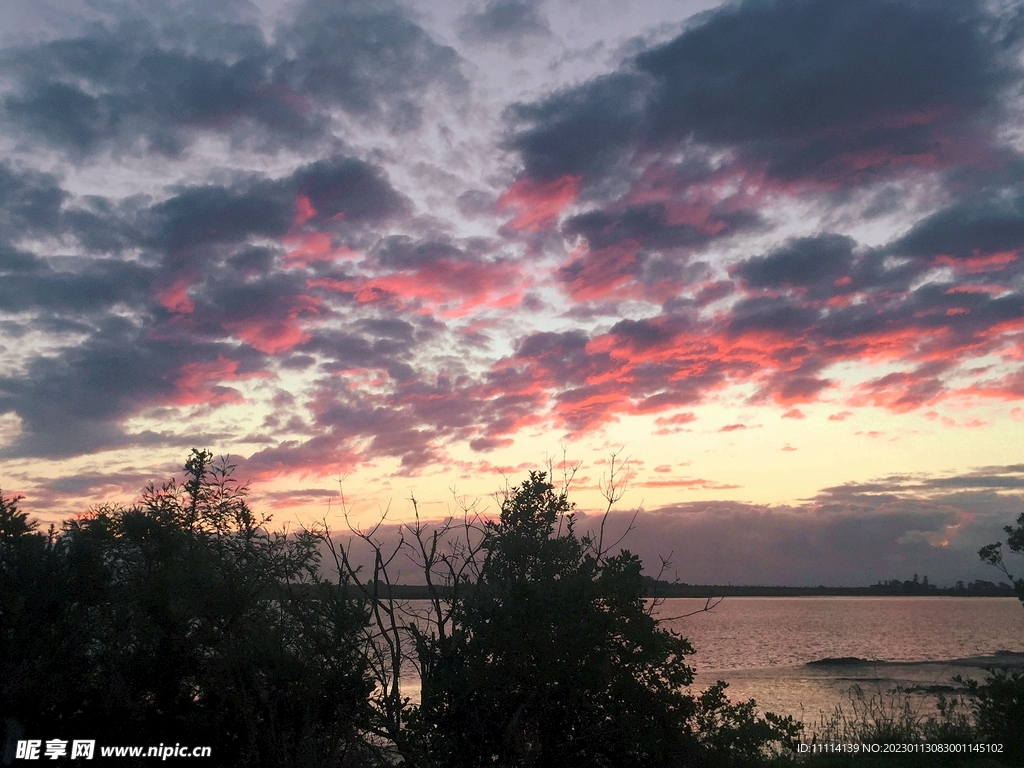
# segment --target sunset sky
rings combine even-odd
[[[603,0],[357,1],[6,0],[0,47],[0,487],[45,524],[105,501],[130,500],[147,482],[175,475],[193,445],[231,456],[258,505],[290,527],[337,514],[340,486],[357,522],[408,517],[412,492],[427,517],[444,516],[458,498],[481,498],[552,459],[579,463],[576,500],[584,511],[596,509],[609,455],[629,460],[624,511],[644,507],[628,545],[648,561],[668,552],[682,581],[857,584],[927,572],[937,582],[997,577],[975,554],[1024,508],[1024,7],[1015,2],[845,0],[721,3]]]

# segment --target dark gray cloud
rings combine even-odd
[[[351,331],[335,331],[319,330],[312,333],[311,339],[299,346],[304,351],[320,353],[329,361],[322,366],[327,373],[357,369],[384,370],[395,383],[414,381],[420,372],[413,366],[416,350],[422,342],[423,337],[412,324],[402,320],[388,318],[384,319],[366,319],[355,324]]]
[[[110,260],[90,261],[75,271],[63,271],[41,266],[30,271],[20,271],[4,276],[0,284],[0,312],[16,313],[23,312],[43,312],[57,317],[85,319],[110,310],[116,305],[142,307],[148,303],[154,276],[152,271],[135,264]]]
[[[97,259],[94,254],[74,256],[35,253],[18,244],[28,240],[40,240],[82,247],[91,252],[107,253],[138,242],[131,240],[131,203],[118,206],[99,204],[94,200],[75,201],[54,176],[0,164],[0,276],[0,313],[43,312],[38,322],[52,321],[58,316],[80,320],[119,303],[135,306],[148,289],[151,278],[146,268],[140,264],[112,259]]]
[[[271,180],[261,177],[244,178],[231,185],[188,186],[167,200],[152,207],[147,213],[146,227],[151,234],[146,244],[164,256],[168,266],[180,270],[208,257],[208,249],[245,243],[252,239],[280,239],[288,233],[296,219],[298,199],[300,194],[311,207],[302,218],[318,231],[349,230],[362,224],[382,221],[409,211],[409,202],[393,188],[377,167],[353,158],[341,157],[305,165],[281,180]]]
[[[233,185],[186,186],[166,200],[155,204],[137,197],[116,204],[99,197],[72,198],[52,176],[0,166],[0,268],[7,274],[0,288],[0,309],[9,312],[39,311],[77,313],[109,308],[117,303],[149,312],[155,308],[154,292],[176,279],[199,284],[207,274],[215,278],[224,263],[235,273],[251,276],[270,269],[281,252],[253,242],[270,239],[279,240],[293,228],[299,196],[312,206],[305,219],[319,230],[346,232],[408,213],[409,202],[394,190],[378,168],[358,160],[342,157],[306,165],[280,180],[246,176]],[[44,237],[63,240],[87,251],[75,256],[31,253],[12,244],[26,237]],[[142,249],[143,259],[126,258],[126,253]]]
[[[331,160],[323,160],[300,168],[285,185],[290,191],[295,191],[307,197],[316,211],[315,216],[311,221],[323,228],[330,221],[342,220],[349,222],[376,221],[411,212],[411,207],[406,199],[392,187],[379,168],[360,160],[344,157]]]
[[[449,48],[439,45],[394,6],[309,1],[300,8],[293,22],[276,30],[270,42],[256,23],[240,13],[240,5],[198,18],[194,7],[175,20],[169,13],[130,14],[115,9],[122,22],[88,27],[83,35],[5,51],[0,66],[14,84],[3,100],[3,115],[30,141],[40,141],[79,158],[102,150],[152,152],[176,156],[202,132],[222,132],[254,148],[277,149],[283,141],[292,145],[327,135],[330,109],[339,108],[358,118],[382,123],[392,130],[407,130],[418,125],[425,88],[436,82],[448,89],[461,87],[458,56]]]
[[[394,269],[405,269],[422,267],[442,261],[462,261],[468,258],[467,253],[450,242],[431,240],[419,240],[408,236],[394,235],[382,239],[376,245],[374,251],[379,264],[384,267]]]
[[[638,56],[637,68],[658,77],[659,88],[649,113],[651,138],[655,141],[677,141],[689,137],[708,143],[746,146],[753,155],[767,158],[775,172],[788,176],[805,175],[836,161],[838,152],[887,151],[895,155],[913,155],[932,150],[936,119],[944,122],[997,105],[1000,88],[1007,82],[995,41],[982,37],[980,12],[969,3],[899,3],[886,1],[824,3],[805,0],[794,2],[748,2],[713,14],[669,44]]]
[[[1024,510],[1022,499],[978,490],[964,493],[928,496],[910,493],[857,495],[794,506],[764,506],[734,502],[687,502],[640,513],[636,520],[636,530],[621,544],[640,555],[649,572],[664,556],[672,559],[668,576],[689,583],[863,586],[885,579],[909,579],[915,573],[928,575],[930,582],[945,586],[978,579],[999,581],[999,573],[979,561],[978,548],[1001,538],[1001,529]],[[615,538],[631,520],[632,514],[615,513],[605,533]]]
[[[902,256],[921,257],[950,256],[961,259],[1014,251],[1024,246],[1024,193],[1019,184],[1013,186],[985,188],[924,219],[889,248],[890,253]]]
[[[76,40],[59,40],[6,54],[5,68],[18,80],[15,91],[4,98],[4,113],[30,137],[80,156],[103,149],[153,151],[174,156],[182,151],[198,129],[228,129],[241,121],[298,139],[313,135],[317,124],[288,102],[289,94],[280,88],[275,91],[269,73],[275,58],[256,26],[224,24],[214,47],[199,54],[162,37],[160,30],[137,20],[110,29],[100,28]]]
[[[580,86],[568,89],[532,104],[518,104],[508,109],[508,119],[515,129],[507,145],[522,155],[526,173],[534,179],[549,180],[568,175],[580,175],[593,182],[620,166],[629,158],[632,149],[642,138],[643,121],[653,83],[652,78],[631,72],[621,72],[603,76]]]
[[[390,184],[378,168],[362,161],[341,157],[302,166],[284,179],[270,180],[260,176],[242,178],[232,184],[213,184],[183,187],[176,195],[144,212],[144,246],[159,255],[174,279],[179,270],[199,269],[209,262],[214,251],[223,259],[225,248],[231,258],[242,258],[237,249],[259,240],[281,241],[292,228],[302,196],[303,222],[319,231],[351,231],[361,225],[377,223],[409,211],[409,204]],[[249,268],[266,261],[267,253],[249,251]]]
[[[60,186],[58,179],[52,175],[28,169],[16,169],[7,164],[0,164],[0,236],[10,240],[29,234],[50,234],[58,228],[61,208],[68,195]]]
[[[465,14],[459,20],[459,34],[462,39],[470,42],[503,43],[510,45],[514,49],[520,47],[528,38],[545,37],[552,34],[547,20],[538,9],[538,0],[490,0],[482,10]]]
[[[571,237],[577,235],[585,237],[591,249],[600,249],[624,243],[630,243],[655,249],[692,248],[705,245],[712,239],[734,233],[738,230],[755,225],[758,221],[757,215],[749,212],[711,212],[714,227],[709,227],[706,222],[696,223],[675,223],[671,221],[671,214],[665,202],[655,202],[642,205],[635,205],[613,212],[597,209],[569,218],[563,226],[565,234]]]
[[[846,236],[826,234],[796,239],[767,255],[751,258],[734,268],[732,275],[743,279],[752,288],[773,288],[785,286],[802,287],[817,286],[823,283],[828,286],[830,296],[834,290],[834,282],[849,274],[854,258],[855,240]]]
[[[306,94],[315,100],[337,105],[355,114],[382,120],[397,131],[418,126],[424,90],[433,83],[441,83],[450,88],[461,89],[465,83],[458,70],[459,60],[454,50],[436,43],[425,31],[410,21],[396,5],[365,3],[354,0],[309,0],[301,8],[293,25],[278,31],[279,43],[287,48],[288,56],[278,70],[280,79],[299,93]]]
[[[922,474],[897,475],[862,483],[854,482],[822,489],[818,498],[842,500],[853,498],[872,498],[891,499],[906,495],[947,494],[957,490],[972,491],[979,489],[1010,490],[1024,488],[1024,465],[1013,465],[982,467],[967,472],[946,476]]]
[[[895,165],[958,161],[947,146],[950,136],[979,138],[975,121],[983,112],[998,113],[1002,88],[1010,82],[1011,62],[1004,55],[1008,41],[989,31],[993,25],[973,3],[826,2],[751,0],[704,14],[675,40],[638,55],[618,72],[509,112],[514,131],[510,144],[521,153],[527,174],[538,179],[574,173],[592,177],[610,170],[636,152],[647,153],[693,143],[737,149],[743,162],[758,164],[782,178],[848,179],[860,175],[884,175]]]
[[[574,299],[594,301],[625,294],[664,302],[689,283],[702,279],[698,270],[685,271],[690,255],[721,239],[769,225],[759,212],[763,198],[812,190],[831,206],[848,200],[851,188],[942,170],[949,189],[966,201],[920,225],[889,249],[859,249],[843,235],[816,234],[734,269],[749,290],[787,287],[821,301],[866,290],[905,291],[934,264],[938,250],[909,263],[892,263],[887,257],[946,242],[959,253],[1015,247],[1019,241],[1016,187],[1020,162],[996,139],[1010,86],[1021,74],[1011,54],[1018,44],[1011,31],[974,3],[841,2],[750,0],[700,14],[678,38],[629,58],[617,71],[508,110],[508,146],[519,154],[526,179],[541,183],[571,177],[580,181],[579,199],[593,207],[562,222],[562,235],[585,242],[558,274]],[[810,317],[791,297],[745,305],[735,327],[754,327],[760,318],[773,328]],[[738,178],[751,180],[751,190],[730,191]],[[996,176],[1006,182],[1000,190],[991,187]]]
[[[716,240],[761,227],[763,223],[756,212],[728,210],[728,205],[707,207],[690,220],[676,220],[671,206],[665,202],[651,202],[640,205],[614,205],[614,210],[596,209],[568,218],[561,229],[567,237],[584,237],[588,248],[559,269],[559,277],[570,292],[581,297],[612,292],[624,282],[648,286],[671,284],[676,287],[700,281],[707,271],[706,263],[691,261],[691,255]]]
[[[648,574],[656,575],[662,558],[671,562],[663,578],[694,584],[808,586],[865,586],[886,579],[908,580],[915,574],[928,575],[929,582],[943,587],[979,579],[1000,581],[999,573],[979,560],[977,549],[1004,536],[1001,529],[1024,510],[1022,498],[982,490],[934,494],[916,493],[883,479],[833,497],[830,493],[803,504],[774,506],[722,501],[680,503],[638,512],[614,509],[604,522],[604,542],[621,540],[618,546],[639,555]],[[595,513],[577,513],[577,532],[596,532],[603,518]],[[399,531],[395,526],[383,526],[378,532],[382,541],[397,542]],[[408,583],[417,583],[418,574],[410,573]],[[366,555],[357,549],[357,558]]]
[[[61,356],[37,356],[28,365],[24,376],[0,376],[0,412],[16,412],[22,421],[22,434],[2,452],[5,457],[16,456],[67,457],[103,448],[120,447],[127,442],[118,423],[144,405],[172,395],[175,387],[167,374],[197,351],[176,350],[165,344],[148,344],[140,338],[138,328],[126,320],[107,319],[90,341],[67,350]]]

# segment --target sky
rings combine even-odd
[[[147,482],[177,474],[192,446],[230,457],[259,507],[292,528],[324,519],[341,527],[341,493],[355,525],[409,519],[414,494],[423,517],[439,518],[476,499],[493,512],[492,492],[543,466],[577,465],[572,496],[583,514],[600,509],[613,454],[627,483],[620,523],[641,508],[627,545],[651,564],[671,554],[673,574],[688,582],[858,585],[922,572],[938,583],[997,577],[975,554],[1024,509],[1024,6],[1014,2],[876,0],[702,1],[608,0],[303,0],[7,0],[0,45],[0,487],[45,525],[102,503],[134,499]]]

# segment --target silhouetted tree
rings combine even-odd
[[[1004,559],[1001,541],[982,547],[979,551],[980,558],[985,562],[999,569],[1008,577],[1015,590],[1020,601],[1024,604],[1024,578],[1015,578],[1009,571]],[[1007,535],[1007,545],[1010,551],[1016,554],[1024,556],[1024,512],[1017,518],[1015,526],[1005,526],[1004,531]]]
[[[422,702],[411,722],[424,764],[455,767],[500,766],[641,766],[726,765],[734,758],[762,755],[769,744],[796,735],[791,721],[757,719],[751,703],[746,710],[729,703],[722,694],[723,684],[698,700],[686,691],[695,676],[685,658],[694,651],[685,639],[659,626],[645,601],[640,559],[625,550],[609,557],[594,538],[578,535],[565,489],[558,493],[542,472],[531,472],[528,480],[504,495],[498,521],[485,521],[480,549],[484,556],[470,588],[464,588],[451,603],[450,625],[444,635],[415,632],[422,674]]]
[[[346,583],[328,584],[319,576],[320,544],[313,534],[286,535],[267,531],[268,518],[256,518],[246,503],[246,487],[233,480],[231,464],[213,462],[210,452],[194,450],[185,465],[186,480],[148,488],[137,505],[101,507],[66,523],[60,533],[40,534],[10,500],[0,501],[2,646],[0,660],[0,716],[12,717],[37,738],[88,738],[110,743],[211,745],[221,765],[364,765],[368,756],[362,735],[370,689],[360,637],[367,614],[348,594]]]
[[[1005,751],[1003,757],[1012,765],[1024,765],[1024,731],[1020,728],[1024,720],[1024,671],[1005,669],[990,669],[987,679],[980,683],[968,681],[968,688],[974,696],[975,718],[980,738],[1002,743]],[[983,546],[979,551],[980,558],[1004,573],[1011,582],[1020,601],[1024,605],[1024,578],[1016,578],[1010,572],[1003,558],[1002,541]],[[1024,555],[1024,512],[1016,519],[1016,526],[1004,526],[1009,550],[1017,555]]]

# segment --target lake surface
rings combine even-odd
[[[982,680],[986,658],[1004,652],[1004,660],[1024,666],[1024,608],[1016,598],[914,597],[728,597],[709,611],[675,619],[704,607],[704,599],[666,599],[657,611],[665,626],[687,637],[697,651],[688,661],[698,671],[694,690],[701,690],[721,679],[729,683],[728,695],[734,700],[756,699],[760,710],[792,715],[812,726],[846,699],[851,686],[859,684],[866,693],[884,693],[896,685],[917,691],[922,709],[934,705],[924,689],[950,685],[953,674]],[[406,666],[403,693],[418,702],[418,682],[411,666]],[[857,663],[813,664],[824,659],[861,659]]]
[[[981,658],[1005,652],[1024,653],[1024,608],[1016,598],[910,597],[811,597],[751,598],[729,597],[711,610],[679,619],[670,618],[700,609],[705,601],[694,599],[669,599],[658,609],[665,626],[689,638],[696,651],[690,662],[697,668],[697,686],[702,688],[721,678],[730,684],[729,697],[739,700],[755,698],[760,709],[795,715],[808,722],[816,722],[821,712],[830,713],[855,683],[867,691],[883,692],[896,685],[917,690],[949,684],[951,676],[959,674],[977,679],[984,677]],[[865,662],[816,665],[807,663],[832,658],[858,658]]]

